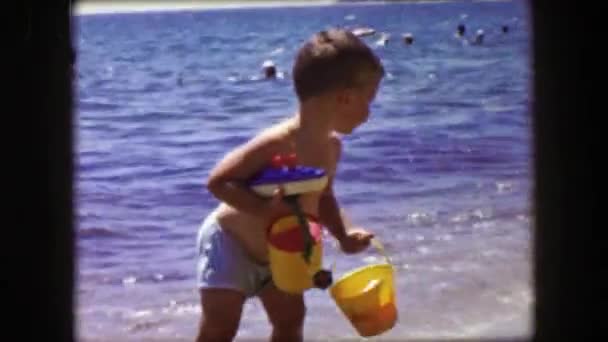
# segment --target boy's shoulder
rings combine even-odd
[[[290,142],[292,140],[291,133],[293,133],[288,122],[281,122],[265,128],[256,134],[252,139],[256,144],[273,145],[283,145]],[[339,133],[332,131],[327,137],[327,143],[331,152],[339,157],[342,151],[342,137]]]
[[[252,139],[256,140],[260,140],[264,141],[269,142],[279,143],[285,140],[289,135],[290,130],[288,124],[285,122],[280,122],[267,127],[258,132]]]
[[[281,150],[288,140],[289,132],[288,126],[284,123],[278,123],[266,127],[255,133],[242,147],[249,147],[257,150],[260,149],[265,151],[268,153],[276,153],[276,150]]]

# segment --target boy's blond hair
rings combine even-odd
[[[298,51],[292,72],[295,90],[300,102],[328,91],[340,88],[351,88],[363,85],[368,81],[371,75],[383,77],[384,69],[379,59],[363,41],[349,31],[341,29],[331,29],[326,31],[321,31],[311,37]]]

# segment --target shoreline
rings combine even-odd
[[[145,0],[141,1],[133,0],[129,0],[118,2],[99,0],[91,0],[87,1],[80,1],[73,7],[73,14],[77,16],[88,15],[116,14],[163,12],[189,11],[194,10],[218,10],[235,9],[268,8],[311,7],[342,5],[380,5],[404,3],[435,3],[450,2],[454,0],[356,0],[352,1],[338,0],[295,0],[291,1],[271,0],[243,0],[239,1],[223,0],[178,0],[176,1],[164,0],[157,1],[153,0]],[[491,2],[510,1],[512,0],[473,0],[473,2]]]
[[[335,0],[316,0],[310,1],[300,0],[287,2],[276,0],[248,1],[235,2],[229,1],[200,1],[192,0],[190,1],[127,1],[116,3],[101,1],[85,1],[77,3],[73,8],[73,12],[75,16],[88,15],[111,14],[142,13],[197,10],[218,10],[248,8],[267,8],[290,7],[311,7],[335,5],[341,3]]]

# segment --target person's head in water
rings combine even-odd
[[[268,60],[263,63],[262,68],[264,73],[264,77],[268,79],[276,78],[277,77],[277,73],[275,63],[270,60]]]
[[[476,44],[482,44],[483,42],[484,36],[484,32],[482,29],[478,29],[480,30],[477,30],[475,35],[474,42]]]
[[[410,45],[414,42],[414,38],[412,34],[411,33],[407,33],[403,35],[403,38],[406,45]]]
[[[502,32],[504,33],[508,33],[509,29],[509,26],[507,25],[503,25],[502,28]]]
[[[376,45],[382,46],[386,46],[388,43],[390,36],[388,33],[382,33],[380,38],[379,39],[376,43]]]
[[[465,33],[466,29],[464,24],[459,24],[457,27],[457,36],[463,36]]]

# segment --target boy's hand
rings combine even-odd
[[[360,252],[367,248],[370,244],[370,242],[374,235],[360,228],[355,229],[351,229],[346,235],[340,242],[340,246],[343,252],[348,254],[352,254]]]

